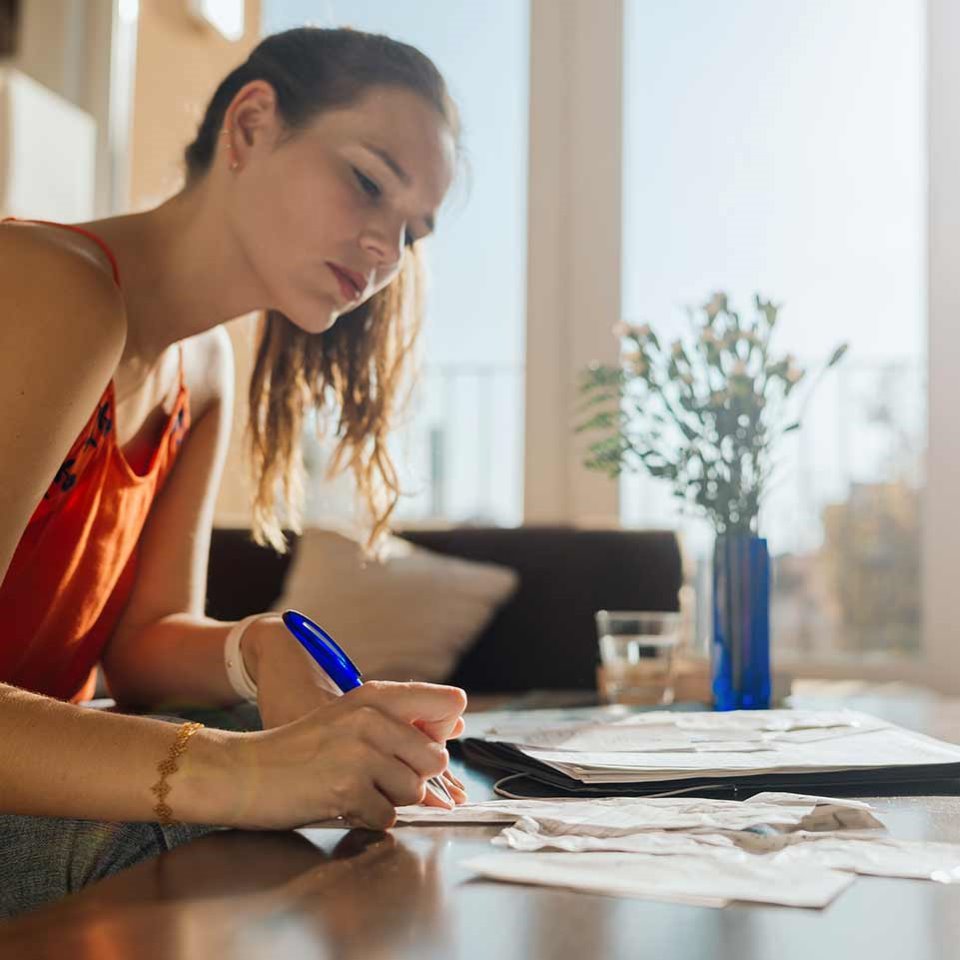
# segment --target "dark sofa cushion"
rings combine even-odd
[[[434,551],[509,565],[520,574],[520,587],[461,660],[450,681],[475,692],[518,691],[532,689],[591,689],[596,684],[597,640],[593,614],[600,609],[677,610],[681,573],[680,553],[673,532],[523,527],[475,529],[469,528],[403,532],[403,537]]]
[[[449,681],[473,692],[521,691],[531,689],[593,689],[598,648],[593,616],[596,609],[677,610],[681,580],[680,554],[675,534],[665,531],[583,530],[555,527],[486,528],[457,527],[446,529],[400,531],[403,538],[439,553],[502,564],[519,572],[520,585],[516,594],[506,603],[458,664]],[[292,554],[280,555],[252,543],[248,530],[220,528],[213,530],[208,578],[207,614],[231,621],[271,607],[279,597]],[[290,537],[292,552],[296,549],[296,537]]]

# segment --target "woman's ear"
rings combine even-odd
[[[223,131],[231,161],[231,169],[238,170],[248,165],[254,152],[273,145],[279,135],[281,126],[275,89],[265,80],[254,80],[245,85],[236,95],[225,113]]]

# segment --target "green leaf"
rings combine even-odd
[[[596,391],[578,404],[577,409],[581,411],[586,411],[595,406],[601,403],[617,403],[620,399],[620,395],[619,391],[611,391],[606,388],[600,388],[598,387]]]
[[[847,352],[849,348],[849,343],[843,343],[836,348],[826,366],[826,370],[835,366]]]

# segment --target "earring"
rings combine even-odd
[[[227,145],[227,150],[229,151],[228,160],[229,169],[232,171],[238,170],[240,165],[234,154],[233,144],[228,140]],[[229,128],[227,126],[221,130],[220,135],[223,136],[229,136],[231,132]]]

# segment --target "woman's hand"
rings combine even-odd
[[[313,660],[286,628],[279,614],[264,617],[251,623],[244,632],[240,647],[244,662],[257,687],[257,702],[264,730],[290,723],[339,698],[340,692],[327,675]]]
[[[339,699],[342,695],[325,672],[318,666],[289,632],[278,614],[255,621],[246,630],[241,642],[241,654],[258,688],[258,707],[265,730],[293,723],[317,709]],[[460,735],[465,727],[459,713],[451,721],[449,717],[419,717],[413,724],[428,737],[441,744]],[[464,803],[468,799],[463,783],[445,769],[442,778],[455,803]],[[423,803],[435,806],[444,804],[428,790]],[[397,686],[370,681],[364,687]],[[430,684],[411,684],[402,686],[430,687]]]
[[[247,628],[241,642],[241,654],[258,690],[258,706],[264,730],[294,721],[340,697],[341,693],[331,679],[313,660],[286,628],[280,615],[271,615],[256,621]],[[458,714],[451,723],[450,718],[418,718],[416,725],[428,736],[441,742],[459,736],[463,729],[463,720]],[[426,684],[413,684],[419,686],[430,686]]]
[[[229,768],[225,783],[231,801],[224,824],[252,829],[286,829],[341,816],[351,825],[385,830],[396,822],[395,807],[425,801],[427,778],[445,772],[449,758],[443,741],[463,729],[461,717],[467,698],[460,688],[420,683],[390,683],[373,681],[328,702],[292,723],[255,733],[231,734],[226,741]]]

